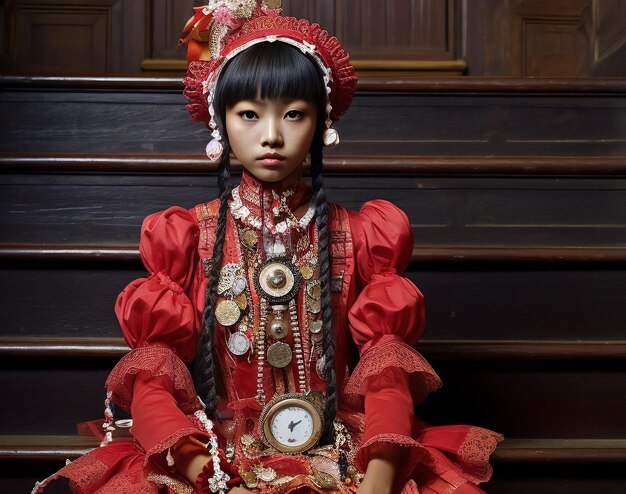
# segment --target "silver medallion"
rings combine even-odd
[[[234,296],[238,296],[242,293],[243,293],[247,286],[246,278],[242,277],[236,277],[233,281],[231,288],[232,292]]]
[[[239,332],[237,332],[230,335],[227,345],[231,353],[238,356],[244,355],[250,348],[250,342],[246,335]]]
[[[309,331],[313,334],[320,334],[322,331],[323,326],[323,322],[320,320],[314,320],[316,321],[311,321],[309,325]]]
[[[289,330],[290,326],[288,321],[281,319],[274,318],[274,320],[270,323],[268,331],[268,335],[272,338],[278,340],[285,338],[289,334]]]
[[[223,266],[220,271],[220,275],[218,283],[217,292],[218,294],[222,295],[232,289],[234,281],[237,277],[237,273],[239,273],[242,269],[240,265],[234,263],[230,263]]]

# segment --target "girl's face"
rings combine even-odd
[[[226,108],[226,129],[232,152],[241,162],[246,170],[260,180],[268,182],[280,182],[299,170],[309,151],[315,133],[317,122],[317,108],[315,103],[303,100],[281,100],[257,99],[239,101],[234,106]]]

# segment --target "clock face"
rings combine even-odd
[[[309,410],[297,405],[290,405],[279,410],[273,417],[271,421],[271,433],[275,440],[282,445],[291,448],[297,448],[309,442],[314,433],[314,422],[313,417]]]
[[[266,405],[260,416],[260,428],[266,444],[283,453],[300,453],[306,451],[316,445],[320,438],[323,428],[323,412],[317,402],[312,401],[309,395],[292,393],[275,397],[271,402]]]

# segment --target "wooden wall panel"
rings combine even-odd
[[[523,40],[522,75],[536,77],[561,77],[565,74],[570,77],[575,76],[580,77],[586,75],[589,66],[587,45],[584,33],[580,32],[579,20],[551,20],[538,18],[540,19],[523,19]]]
[[[374,0],[339,1],[338,11],[337,34],[354,59],[383,59],[387,58],[421,60],[449,60],[456,56],[453,49],[455,32],[448,29],[455,14],[454,0],[400,0],[393,2],[382,2]]]
[[[29,72],[50,72],[55,73],[76,71],[89,73],[106,72],[111,70],[112,63],[109,45],[111,38],[112,11],[110,7],[77,6],[72,9],[46,9],[27,5],[16,8],[16,55],[21,70]]]
[[[541,0],[480,0],[463,2],[463,24],[465,28],[464,53],[467,58],[469,74],[487,76],[580,77],[589,75],[592,58],[592,0],[559,0],[548,2]]]
[[[183,28],[187,21],[193,14],[193,6],[204,3],[200,0],[151,0],[152,15],[150,28],[151,30],[151,45],[149,48],[149,57],[155,59],[179,59],[185,56],[186,50],[178,47],[178,41]]]
[[[308,19],[319,24],[331,34],[336,36],[336,22],[337,0],[282,0],[282,6],[284,15]]]
[[[284,14],[311,19],[339,37],[352,56],[361,75],[392,75],[397,78],[424,75],[460,75],[464,73],[479,76],[588,77],[626,75],[626,17],[624,3],[618,0],[300,0],[283,0]],[[8,0],[0,5],[0,44],[4,45],[0,65],[6,71],[46,74],[73,73],[164,71],[184,71],[185,47],[176,46],[180,32],[192,12],[192,6],[206,5],[206,0]]]
[[[593,57],[594,66],[592,70],[595,75],[626,75],[626,3],[620,0],[593,0],[593,32],[594,36]]]
[[[143,55],[145,26],[144,19],[145,11],[143,2],[130,2],[122,0],[72,0],[61,2],[57,0],[10,0],[7,4],[4,19],[8,28],[4,38],[9,49],[3,64],[6,70],[17,72],[61,74],[65,73],[82,74],[116,72],[138,72]]]

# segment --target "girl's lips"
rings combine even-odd
[[[283,160],[284,159],[270,158],[266,158],[260,160],[261,163],[266,166],[276,166],[282,164]]]

